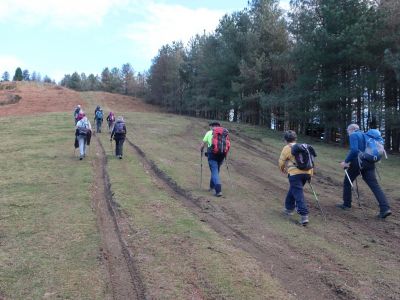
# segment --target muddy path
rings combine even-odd
[[[97,218],[97,226],[101,236],[102,246],[101,252],[103,261],[107,269],[109,286],[112,292],[112,299],[145,299],[146,293],[134,256],[130,251],[124,238],[125,234],[132,230],[129,223],[121,212],[118,210],[116,201],[113,199],[113,195],[107,170],[107,160],[103,146],[97,137],[93,137],[92,142],[95,147],[95,157],[93,160],[93,168],[95,176],[92,188],[92,205]]]
[[[283,247],[278,238],[271,232],[264,231],[266,244],[261,244],[250,236],[240,229],[246,224],[240,221],[240,217],[230,209],[213,205],[208,197],[196,197],[190,191],[186,190],[180,186],[156,165],[153,161],[149,159],[141,148],[128,139],[127,143],[137,154],[144,168],[157,184],[161,188],[173,198],[178,200],[188,209],[203,222],[207,223],[210,227],[236,247],[243,250],[256,259],[265,271],[278,279],[291,295],[298,299],[337,299],[337,293],[336,288],[328,284],[313,271],[307,272],[310,276],[304,277],[305,267],[298,259],[297,250],[289,247]]]

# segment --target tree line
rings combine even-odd
[[[110,70],[108,67],[104,68],[100,76],[99,75],[89,74],[88,76],[84,73],[79,74],[77,71],[72,74],[66,74],[60,83],[63,86],[79,91],[103,91],[113,93],[118,93],[138,97],[142,97],[145,95],[146,87],[146,74],[140,72],[136,74],[132,66],[128,63],[122,65],[121,69],[114,67]]]
[[[42,75],[38,72],[34,71],[33,70],[32,75],[27,68],[23,70],[19,67],[17,67],[15,71],[15,73],[12,79],[12,81],[35,81],[40,82],[51,83],[55,84],[55,80],[52,80],[49,76],[45,75],[42,79]],[[4,71],[1,77],[2,81],[6,82],[11,80],[10,74],[8,71]]]
[[[147,79],[147,98],[149,102],[163,106],[173,112],[212,119],[221,119],[266,126],[278,130],[293,129],[300,133],[322,137],[325,142],[346,142],[346,128],[349,123],[358,123],[362,129],[379,128],[385,135],[386,148],[395,152],[400,152],[400,0],[291,0],[289,12],[285,13],[279,8],[277,0],[252,0],[244,10],[223,16],[213,34],[195,35],[187,45],[177,42],[162,46],[152,62]]]

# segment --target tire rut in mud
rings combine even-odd
[[[145,153],[142,149],[127,138],[126,141],[138,155],[145,169],[169,195],[178,200],[196,216],[203,222],[205,222],[220,235],[225,238],[230,240],[234,246],[245,251],[257,260],[262,268],[280,281],[283,286],[287,289],[289,293],[295,294],[297,299],[319,299],[317,298],[332,299],[337,298],[337,294],[333,288],[325,283],[318,275],[310,274],[305,278],[304,274],[305,270],[288,256],[279,251],[273,251],[255,241],[249,236],[240,230],[235,228],[235,225],[242,225],[231,222],[234,216],[230,216],[228,211],[222,210],[218,212],[218,216],[208,209],[207,199],[195,196],[190,192],[180,186],[163,171],[151,160],[147,157]],[[272,268],[275,271],[271,272]]]
[[[121,224],[127,223],[119,213],[117,209],[117,205],[113,198],[109,176],[107,172],[107,160],[103,146],[96,136],[91,141],[95,144],[96,152],[96,156],[93,162],[93,166],[95,177],[92,195],[92,202],[97,218],[98,229],[100,233],[102,242],[102,256],[108,271],[109,283],[112,291],[113,299],[145,299],[145,289],[133,255],[128,248],[122,232]]]

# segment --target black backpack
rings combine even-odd
[[[317,156],[315,151],[312,146],[311,146],[307,144],[294,144],[291,148],[291,153],[295,158],[295,165],[298,169],[303,170],[309,170],[313,168],[314,168],[314,158]]]

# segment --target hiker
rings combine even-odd
[[[81,106],[79,105],[77,105],[74,110],[74,114],[73,112],[75,124],[76,125],[79,120],[78,121],[78,116],[81,110]]]
[[[200,145],[200,150],[202,154],[205,146],[207,150],[205,154],[208,158],[208,162],[211,173],[210,183],[209,188],[210,192],[215,190],[215,197],[222,197],[222,186],[219,174],[221,166],[229,150],[230,146],[230,142],[227,129],[223,128],[218,121],[213,121],[209,123],[209,130],[205,135]],[[222,139],[222,144],[220,139],[220,144],[218,144],[218,139],[217,134],[219,134]],[[221,144],[223,145],[221,148]]]
[[[82,160],[86,155],[86,144],[88,143],[88,139],[91,135],[91,129],[92,131],[91,125],[89,121],[83,111],[82,110],[83,118],[77,122],[76,126],[76,130],[75,134],[78,141],[79,147],[80,155],[79,159]]]
[[[309,219],[308,215],[309,213],[304,196],[303,188],[306,182],[311,180],[311,176],[313,175],[313,164],[303,170],[296,162],[295,156],[292,154],[294,149],[302,145],[297,144],[297,133],[291,130],[289,130],[284,133],[284,139],[286,143],[281,152],[279,160],[279,168],[283,174],[287,174],[289,182],[289,189],[285,201],[285,205],[284,214],[288,216],[293,215],[295,208],[297,212],[301,217],[300,224],[304,226],[309,223]],[[309,145],[312,156],[316,156],[315,152]]]
[[[384,219],[392,213],[386,197],[381,188],[377,180],[375,172],[375,162],[367,160],[365,153],[368,136],[360,130],[358,124],[350,124],[347,129],[347,132],[349,136],[350,149],[346,158],[340,165],[344,168],[346,172],[343,183],[343,203],[335,205],[339,208],[345,210],[349,210],[352,206],[352,184],[360,174],[375,196],[380,208],[380,211],[377,217]],[[380,141],[383,144],[383,140],[380,136],[380,131],[373,129],[367,132]]]
[[[103,112],[99,105],[98,107],[97,105],[95,112],[95,116],[94,118],[96,125],[96,131],[97,133],[101,133],[101,128],[103,120]]]
[[[111,111],[110,111],[106,119],[108,126],[109,133],[111,133],[112,132],[115,120],[115,116],[113,112]]]
[[[110,141],[111,143],[113,138],[114,138],[116,146],[115,147],[115,155],[120,159],[122,159],[123,151],[123,144],[125,140],[126,134],[126,126],[124,120],[122,116],[118,116],[117,120],[111,133]]]

